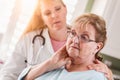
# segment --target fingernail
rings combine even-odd
[[[88,69],[92,69],[92,67],[90,66],[88,66]]]
[[[72,61],[68,60],[67,63],[70,64],[71,62]]]

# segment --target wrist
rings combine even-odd
[[[51,61],[49,59],[47,60],[42,63],[31,67],[30,71],[28,73],[25,77],[24,80],[33,80],[46,72],[48,72],[50,69],[49,65],[50,66],[51,65]]]
[[[54,70],[54,65],[52,60],[50,59],[49,58],[46,62],[46,72],[53,70]]]

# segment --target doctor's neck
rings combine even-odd
[[[49,30],[49,34],[51,39],[58,41],[66,41],[67,37],[67,27],[63,28],[59,30]]]

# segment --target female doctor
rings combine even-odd
[[[24,34],[19,41],[12,55],[8,60],[1,70],[0,76],[0,80],[17,80],[18,77],[24,68],[28,68],[29,72],[27,74],[25,79],[27,80],[34,79],[40,75],[48,71],[64,66],[66,63],[70,61],[71,60],[67,57],[64,59],[60,59],[66,55],[60,54],[64,52],[64,49],[58,49],[60,48],[65,44],[67,37],[67,31],[69,28],[69,27],[66,23],[66,18],[67,10],[65,4],[61,1],[63,0],[38,0],[38,4],[36,8],[33,16]],[[95,65],[89,66],[90,69],[94,69],[105,73],[107,78],[110,80],[112,79],[112,73],[105,64],[99,61],[95,61],[98,63]],[[52,62],[49,58],[54,54],[54,57],[56,57],[56,61]],[[45,66],[48,64],[54,64],[54,66]]]

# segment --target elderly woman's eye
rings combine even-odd
[[[81,35],[81,39],[85,41],[88,41],[89,40],[88,36],[84,35]]]

